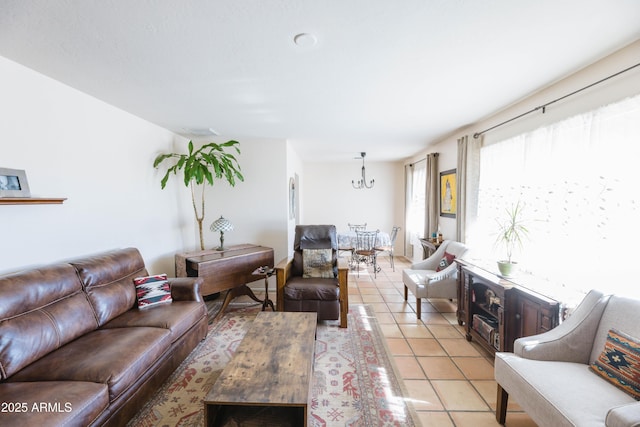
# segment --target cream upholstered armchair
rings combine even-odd
[[[592,289],[565,322],[545,333],[517,339],[514,343],[514,353],[495,353],[495,378],[498,384],[496,419],[501,425],[505,422],[508,397],[512,397],[539,426],[597,426],[620,427],[640,426],[640,346],[640,300],[613,295],[606,295]]]
[[[421,317],[421,298],[436,298],[457,299],[457,269],[453,261],[456,258],[462,258],[467,253],[468,249],[466,245],[455,241],[445,240],[435,252],[432,256],[420,262],[413,264],[410,269],[403,270],[404,295],[405,302],[408,298],[408,290],[416,297],[416,312],[419,320]]]

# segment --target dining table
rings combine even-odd
[[[340,251],[344,251],[351,250],[355,249],[357,245],[357,237],[355,231],[339,231],[337,235],[338,241],[338,246]],[[389,246],[391,245],[390,234],[387,232],[382,231],[378,231],[377,241],[375,245],[376,247]],[[376,231],[374,230],[366,230],[369,231]]]

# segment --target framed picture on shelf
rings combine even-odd
[[[5,168],[0,168],[0,197],[23,198],[30,198],[30,191],[25,171],[21,170]]]
[[[455,218],[457,210],[457,192],[456,169],[452,169],[446,171],[440,172],[440,216]]]

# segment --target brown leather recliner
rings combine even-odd
[[[280,262],[276,267],[277,291],[277,311],[318,312],[318,320],[335,320],[340,319],[340,327],[347,328],[348,296],[348,267],[347,262],[338,258],[337,253],[338,248],[336,228],[332,225],[297,225],[295,231],[293,256]]]

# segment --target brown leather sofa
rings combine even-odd
[[[74,426],[125,425],[192,350],[207,335],[207,311],[199,292],[200,278],[170,279],[173,302],[138,310],[133,278],[149,275],[138,249],[128,248],[0,277],[0,406],[0,426],[64,425]]]

